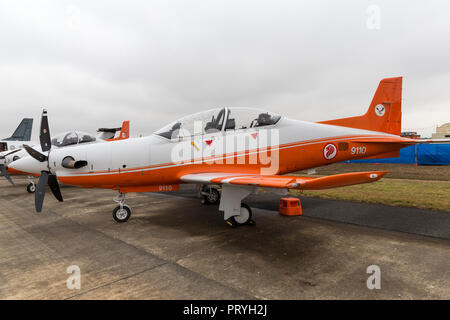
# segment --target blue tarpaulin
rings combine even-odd
[[[424,144],[420,145],[417,145],[417,161],[419,165],[450,165],[450,144]]]
[[[359,160],[355,160],[347,161],[349,163],[395,163],[412,164],[416,163],[416,158],[415,154],[417,148],[417,164],[422,165],[450,165],[450,144],[419,144],[406,147],[400,150],[400,157],[396,158],[374,159]]]

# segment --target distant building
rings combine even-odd
[[[435,139],[439,139],[450,138],[450,123],[445,123],[447,124],[443,124],[443,125],[436,128],[436,133],[432,134],[432,138]]]
[[[420,135],[417,134],[417,132],[401,132],[401,137],[403,137],[413,139],[420,139]]]

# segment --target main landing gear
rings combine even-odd
[[[211,187],[201,187],[201,193],[205,192],[203,200],[211,204],[214,204],[220,201],[219,211],[223,211],[224,219],[228,226],[235,227],[246,225],[252,226],[256,224],[252,219],[252,209],[246,204],[241,202],[244,198],[253,193],[257,192],[256,187],[240,187],[227,185],[223,185],[221,195],[217,188]],[[115,221],[120,223],[125,222],[131,217],[131,208],[125,204],[125,193],[121,193],[119,189],[118,196],[112,200],[119,204],[113,211],[112,215]]]
[[[255,225],[255,223],[252,219],[252,212],[251,208],[247,205],[240,202],[250,194],[256,192],[255,188],[239,187],[224,185],[222,189],[222,193],[220,203],[219,210],[224,212],[224,220],[226,221],[227,225],[234,228],[235,227],[245,225]]]
[[[220,200],[220,193],[218,187],[203,185],[200,190],[200,194],[202,198],[202,204],[210,205],[214,205],[219,204]]]
[[[30,193],[35,193],[36,189],[36,185],[34,181],[34,177],[32,176],[28,176],[28,182],[29,182],[26,188],[27,192]]]
[[[219,210],[224,212],[225,220],[228,226],[233,227],[245,225],[255,225],[255,223],[252,219],[252,211],[249,206],[241,202],[241,200],[251,193],[255,192],[254,188],[244,188],[224,186],[222,188],[217,185],[200,185],[199,194],[202,199],[202,204],[209,205],[215,205],[220,203]]]
[[[115,209],[114,209],[112,214],[115,221],[120,223],[125,222],[130,218],[131,214],[131,208],[123,202],[125,202],[125,194],[119,192],[117,198],[113,198],[113,201],[119,204]]]
[[[252,212],[251,208],[247,205],[241,202],[240,215],[233,216],[225,221],[231,227],[235,227],[245,225],[255,225],[254,219],[253,221],[252,218]]]

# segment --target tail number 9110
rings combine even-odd
[[[362,147],[352,147],[350,150],[352,155],[357,155],[366,154],[367,149],[366,148],[365,146],[360,146]]]

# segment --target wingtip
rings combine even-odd
[[[373,171],[375,172],[371,172],[369,177],[373,179],[380,179],[384,177],[388,172],[389,171]]]

